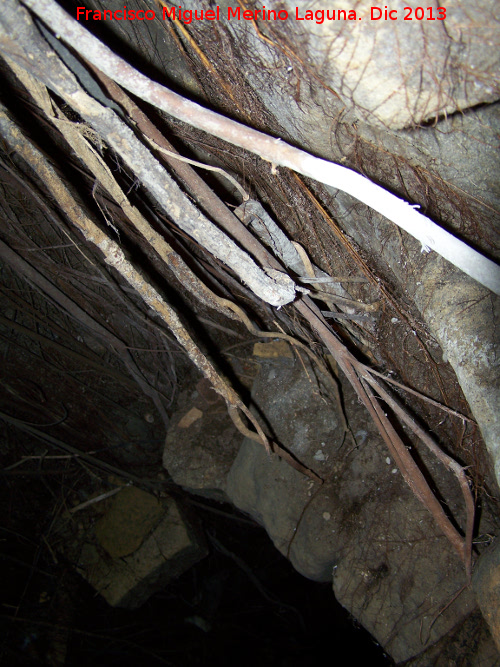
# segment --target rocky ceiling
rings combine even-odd
[[[323,7],[313,1],[219,4],[189,1],[181,6],[143,0],[97,2],[57,4],[52,0],[4,0],[0,9],[1,102],[0,203],[2,418],[6,428],[4,473],[11,489],[24,474],[43,476],[47,449],[156,494],[181,491],[230,503],[254,517],[299,572],[312,579],[332,582],[337,599],[366,627],[397,663],[428,665],[465,650],[466,664],[497,665],[495,646],[476,610],[478,604],[499,646],[498,597],[493,582],[499,558],[491,544],[498,529],[498,482],[500,478],[499,270],[500,132],[500,13],[496,0],[464,1],[424,7],[413,1],[380,6],[334,1]],[[166,478],[158,481],[164,438]],[[78,478],[79,502],[92,495]]]

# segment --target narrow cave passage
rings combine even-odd
[[[500,293],[499,239],[500,23],[488,0],[461,0],[436,12],[397,1],[387,17],[334,0],[329,15],[301,0],[297,6],[269,0],[265,11],[253,0],[242,0],[239,7],[189,0],[180,13],[158,0],[129,0],[127,20],[117,19],[124,6],[117,0],[88,0],[82,13],[76,0],[3,0],[0,10],[0,288],[1,558],[5,569],[0,656],[8,664],[231,664],[315,665],[331,654],[366,664],[498,666],[498,568],[500,395],[498,318]]]

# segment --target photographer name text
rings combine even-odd
[[[361,14],[353,9],[338,10],[332,9],[300,10],[297,6],[294,13],[290,13],[286,10],[269,10],[265,8],[252,10],[245,10],[240,7],[228,7],[225,13],[221,11],[219,6],[213,9],[205,10],[184,9],[180,7],[164,7],[160,16],[162,20],[177,20],[187,25],[195,21],[219,21],[224,18],[228,21],[285,21],[289,19],[299,21],[312,21],[318,24],[330,21],[355,21],[368,20],[373,22],[404,21],[442,21],[446,19],[446,7],[403,7],[401,15],[397,9],[392,9],[387,6],[371,6]],[[158,17],[154,10],[135,10],[127,9],[126,4],[123,9],[115,10],[96,10],[80,7],[76,7],[76,20],[90,20],[99,21],[105,20],[151,21]]]

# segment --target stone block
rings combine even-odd
[[[81,551],[78,563],[78,571],[106,600],[110,605],[132,609],[140,606],[155,592],[161,589],[173,579],[179,576],[206,555],[207,551],[201,534],[184,517],[176,501],[171,497],[159,499],[134,487],[126,487],[113,498],[111,506],[95,525],[94,540],[86,542]]]

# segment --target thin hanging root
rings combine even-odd
[[[256,328],[250,320],[242,308],[235,303],[221,297],[217,297],[221,305],[232,310],[246,327],[250,333],[260,338],[268,338],[284,340],[294,347],[304,351],[321,373],[324,380],[328,383],[337,403],[338,413],[341,420],[341,424],[345,435],[350,435],[355,443],[355,439],[350,429],[344,411],[337,384],[333,378],[331,373],[323,362],[312,350],[309,346],[303,343],[296,338],[282,332],[267,332]]]
[[[40,152],[28,141],[22,131],[8,116],[0,105],[0,129],[3,137],[8,143],[11,149],[19,154],[40,178],[63,209],[70,220],[83,234],[87,241],[97,246],[103,253],[107,264],[114,267],[127,282],[140,294],[143,299],[164,321],[195,364],[232,409],[231,413],[238,409],[244,413],[257,430],[255,434],[245,428],[241,433],[246,436],[251,434],[252,439],[262,443],[268,452],[272,451],[268,440],[257,421],[232,388],[226,382],[199,349],[181,322],[174,310],[164,301],[160,295],[127,260],[120,246],[99,229],[78,204],[62,181]]]
[[[301,473],[321,483],[321,478],[303,465],[275,443],[272,446],[257,420],[230,385],[223,379],[197,346],[183,325],[175,312],[162,298],[159,294],[126,259],[120,247],[100,230],[79,206],[65,186],[42,155],[25,137],[19,129],[0,108],[0,129],[13,150],[20,154],[44,182],[52,194],[59,202],[72,222],[84,235],[88,241],[98,246],[104,255],[106,263],[115,268],[122,276],[141,296],[144,300],[164,321],[195,364],[210,382],[216,391],[225,399],[231,418],[242,435],[262,444],[270,455],[274,452]],[[237,411],[242,411],[257,431],[252,433],[243,423]]]
[[[371,285],[383,296],[399,316],[415,330],[419,329],[417,323],[409,319],[408,315],[401,308],[396,300],[381,281],[377,277],[359,254],[348,237],[340,228],[300,177],[294,173],[294,177],[304,193],[318,211],[333,232],[343,248],[350,256]],[[431,364],[433,374],[444,400],[446,401],[446,393],[440,376],[433,365]],[[426,358],[430,362],[430,356],[426,348],[417,335],[417,339]]]
[[[447,413],[465,422],[465,421],[477,426],[477,423],[472,419],[459,412],[454,410],[443,404],[411,388],[406,385],[395,380],[373,369],[367,369],[368,373],[372,376],[374,375],[380,378],[386,382],[395,386],[409,393]]]
[[[259,155],[264,159],[294,169],[306,175],[349,192],[355,196],[363,195],[363,201],[394,221],[417,222],[425,244],[428,240],[424,227],[430,226],[450,243],[444,250],[449,250],[455,241],[463,250],[463,244],[444,232],[433,227],[431,222],[412,208],[361,176],[342,167],[320,160],[268,136],[217,115],[179,97],[142,76],[100,44],[73,21],[69,21],[74,34],[65,39],[77,49],[83,48],[87,59],[93,60],[99,66],[106,66],[108,73],[138,95],[175,116]],[[306,299],[293,304],[309,322],[326,345],[344,372],[368,410],[413,492],[429,511],[442,531],[460,555],[470,574],[470,548],[473,518],[473,502],[467,502],[467,535],[464,541],[451,523],[383,411],[364,374],[365,370],[332,333],[325,324],[319,311]],[[68,215],[83,232],[87,240],[97,245],[105,255],[107,263],[114,266],[168,325],[194,362],[230,405],[245,412],[255,426],[255,421],[235,393],[217,373],[186,332],[175,313],[125,258],[119,246],[106,237],[88,218],[81,220],[82,212],[59,180],[54,181],[54,173],[49,169],[41,155],[37,151],[33,167],[52,192]],[[23,0],[62,36],[68,26],[68,19],[51,0]],[[500,293],[500,273],[497,266],[468,249],[478,261],[478,266],[484,264],[487,285]],[[81,108],[82,98],[93,113],[97,114],[96,103],[79,91],[67,90],[67,98]],[[11,141],[8,137],[11,128],[5,128],[4,133],[12,148],[24,156],[27,151],[18,128]],[[20,33],[15,45],[7,34],[5,39],[13,54],[18,54],[21,43],[29,42],[27,36]],[[99,119],[104,115],[111,129],[117,127],[113,116],[99,108]],[[115,141],[116,147],[124,150],[123,136],[110,133],[109,137]],[[378,194],[387,205],[377,207],[370,198]],[[253,435],[266,446],[270,446],[267,440],[258,433]],[[467,480],[461,480],[462,491],[469,494]],[[25,160],[32,165],[33,154]],[[126,137],[132,141],[133,137],[129,132]],[[338,184],[337,177],[343,182],[343,186]],[[97,115],[92,116],[97,126]],[[78,31],[76,43],[73,38]]]
[[[319,83],[324,89],[329,91],[334,97],[340,100],[341,99],[338,93],[324,82],[318,75],[313,68],[309,67],[293,50],[280,40],[276,41],[266,36],[259,28],[255,19],[252,19],[251,22],[259,39],[279,50],[289,58],[292,62],[295,61],[299,63],[300,67]],[[237,0],[243,9],[248,9],[247,3],[243,0]]]
[[[169,26],[174,38],[178,41],[176,29],[179,31],[199,58],[203,66],[209,73],[212,78],[216,80],[229,98],[238,109],[242,110],[240,104],[234,94],[232,88],[220,74],[204,53],[201,48],[186,28],[181,21],[172,21],[169,16]],[[159,7],[163,9],[164,7],[168,9],[169,5],[161,0],[156,0]]]
[[[54,33],[109,76],[139,97],[180,120],[260,156],[274,165],[286,167],[325,184],[342,190],[384,216],[419,240],[424,250],[434,250],[460,269],[495,293],[500,295],[500,266],[439,226],[421,213],[416,208],[360,174],[340,165],[313,156],[284,142],[204,108],[197,104],[152,81],[120,58],[60,8],[54,0],[23,0],[23,4],[28,7],[51,28]],[[14,45],[10,36],[6,31],[1,49],[19,54],[20,43],[26,40],[26,35],[19,29]],[[25,27],[27,22],[21,11],[18,21]],[[10,4],[14,0],[2,0]]]
[[[441,463],[456,476],[465,502],[467,519],[465,538],[463,546],[463,557],[467,573],[470,574],[471,570],[472,542],[475,511],[474,502],[464,468],[456,461],[440,449],[436,443],[381,385],[381,384],[371,376],[369,369],[363,375],[365,382],[371,385],[380,396],[391,408],[396,414],[428,448]]]
[[[228,172],[221,168],[187,158],[164,148],[160,146],[150,138],[144,135],[145,138],[152,147],[164,155],[197,167],[220,174],[230,182],[239,192],[244,202],[249,200],[249,195],[246,191],[235,178],[231,176]]]
[[[231,302],[221,299],[211,292],[188,268],[165,241],[149,225],[136,209],[132,206],[107,167],[81,134],[77,126],[65,119],[55,118],[44,86],[35,80],[15,63],[9,60],[10,65],[32,95],[34,99],[58,128],[81,160],[109,194],[119,204],[140,233],[155,249],[166,264],[172,268],[180,280],[203,302],[230,316],[234,311],[239,319],[246,318],[247,326],[249,321],[241,309]],[[287,452],[276,444],[271,445],[255,417],[244,404],[236,393],[221,377],[195,344],[172,309],[156,294],[158,305],[155,309],[162,317],[193,361],[209,380],[220,395],[225,399],[231,417],[236,426],[243,435],[263,444],[268,454],[276,453],[297,470],[317,481],[321,481],[320,477],[296,460]],[[105,255],[105,261],[116,268],[143,297],[147,284],[126,260],[119,246],[106,236],[87,218],[82,214],[81,219],[75,216],[71,219],[85,234],[85,229],[94,237],[100,239],[98,244]],[[255,427],[256,432],[250,431],[244,424],[239,415],[240,410]],[[63,188],[62,182],[57,182],[54,187]],[[151,142],[163,152],[162,148]],[[145,299],[151,307],[152,302]],[[148,286],[151,291],[156,291],[152,287]],[[179,275],[179,271],[184,271],[183,275]]]
[[[459,555],[464,564],[467,577],[471,576],[471,552],[474,521],[474,501],[463,468],[455,461],[446,455],[411,417],[370,374],[369,369],[358,361],[332,333],[328,328],[305,302],[295,302],[295,307],[308,321],[323,341],[341,368],[370,414],[404,478],[414,494],[432,515],[437,524]],[[411,430],[447,468],[453,472],[457,478],[465,501],[467,517],[465,540],[459,533],[446,515],[441,505],[432,491],[420,470],[384,412],[372,390],[372,386]]]
[[[463,479],[459,479],[466,501],[467,513],[467,537],[465,543],[446,516],[441,506],[431,491],[418,467],[409,454],[368,387],[360,382],[357,374],[361,374],[364,369],[339,341],[334,338],[326,327],[331,339],[329,344],[324,335],[320,336],[334,355],[368,409],[380,432],[413,492],[432,514],[440,527],[464,561],[467,572],[470,572],[470,549],[466,546],[471,544],[472,528],[474,512],[472,497],[466,481],[464,487]],[[295,460],[286,452],[273,443],[272,447],[251,414],[235,394],[231,396],[225,395],[224,387],[217,387],[217,380],[213,375],[205,373],[216,389],[226,399],[231,417],[240,432],[254,440],[262,442],[268,451],[274,451],[294,467],[310,477],[317,480],[317,476]],[[279,337],[305,350],[326,376],[330,377],[323,364],[312,352],[309,347],[285,334],[263,332],[255,329],[242,309],[232,302],[216,297],[221,308],[233,310],[252,333],[261,336]],[[256,428],[257,433],[253,433],[246,428],[239,415],[238,410],[242,411]],[[306,317],[314,328],[314,318],[318,316],[308,307]],[[336,353],[332,348],[332,339],[336,342]],[[301,313],[301,302],[294,304]],[[202,360],[197,361],[192,357],[200,368]],[[349,358],[348,366],[341,363]]]
[[[285,461],[292,467],[299,472],[319,483],[323,484],[323,479],[310,469],[305,466],[296,459],[287,451],[274,442],[270,442],[261,429],[257,422],[253,420],[250,411],[244,406],[240,408],[249,419],[251,419],[256,427],[257,433],[250,431],[243,423],[236,407],[228,402],[228,412],[233,422],[241,433],[253,441],[261,443],[264,442],[267,452],[276,454]]]

